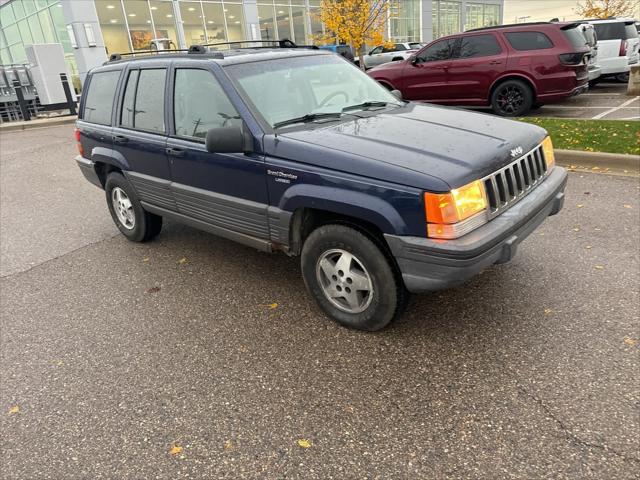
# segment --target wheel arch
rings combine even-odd
[[[121,173],[124,171],[129,169],[125,158],[118,152],[114,150],[100,147],[98,147],[93,149],[91,159],[94,163],[94,167],[103,188],[105,187],[106,179],[109,173],[116,171]]]
[[[533,95],[533,101],[537,100],[537,90],[535,84],[532,79],[527,76],[523,74],[517,73],[510,73],[502,76],[494,81],[489,90],[488,102],[490,104],[494,93],[497,87],[503,83],[510,80],[517,80],[522,81],[530,87]]]

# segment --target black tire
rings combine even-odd
[[[589,80],[589,88],[592,89],[598,85],[600,81],[599,79]]]
[[[630,76],[630,73],[628,72],[624,73],[617,74],[615,77],[615,79],[618,83],[622,83],[627,84],[629,83]]]
[[[319,306],[330,318],[347,327],[369,331],[376,331],[385,327],[402,311],[408,299],[408,293],[395,266],[385,253],[384,248],[373,239],[355,229],[345,225],[332,224],[319,227],[310,234],[304,243],[301,256],[302,275],[307,288]],[[343,286],[345,293],[351,283],[350,275],[361,271],[370,281],[372,288],[370,296],[353,292],[357,297],[362,298],[363,311],[352,313],[338,307],[325,295],[321,277],[324,273],[318,273],[320,259],[325,258],[326,254],[336,250],[347,252],[354,257],[352,272],[346,271],[341,279],[334,277]],[[326,289],[337,293],[339,286],[336,282],[335,287]],[[346,300],[339,299],[335,302],[346,304]],[[360,266],[364,267],[364,271],[356,268]],[[327,276],[322,278],[331,281]]]
[[[128,239],[135,242],[144,242],[152,239],[160,233],[162,226],[162,217],[148,212],[144,210],[132,186],[121,173],[113,172],[108,175],[105,186],[106,199],[110,213],[114,222],[123,235]],[[131,204],[131,210],[134,220],[131,228],[125,225],[119,218],[115,210],[113,198],[113,193],[116,188],[121,189],[126,195]]]
[[[491,105],[494,112],[500,116],[511,117],[521,116],[530,111],[534,101],[534,96],[531,87],[524,82],[519,80],[508,80],[495,87],[491,97]]]

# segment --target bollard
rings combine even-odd
[[[640,95],[640,65],[631,66],[628,86],[628,90],[627,94],[631,96],[636,96]]]
[[[76,109],[76,105],[72,98],[70,88],[67,77],[65,73],[60,73],[60,76],[65,95],[67,102],[68,107],[71,115],[76,115],[77,113]]]
[[[23,94],[22,87],[19,80],[14,80],[13,85],[17,98],[20,110],[24,121],[30,121],[31,117],[28,106],[27,102],[26,102]]]

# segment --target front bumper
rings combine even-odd
[[[97,173],[95,167],[95,162],[78,155],[75,159],[81,171],[86,179],[93,184],[100,188],[104,188]]]
[[[406,288],[413,293],[438,290],[454,287],[463,283],[484,269],[496,263],[505,263],[512,259],[517,250],[517,246],[549,216],[554,215],[562,209],[567,178],[567,173],[563,168],[556,166],[546,179],[533,191],[512,207],[483,226],[458,239],[452,240],[436,240],[427,238],[385,235],[388,244],[399,265]]]

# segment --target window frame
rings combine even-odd
[[[210,69],[202,66],[174,64],[171,70],[170,95],[171,99],[170,106],[170,132],[168,137],[205,145],[206,141],[206,138],[202,138],[189,136],[185,136],[177,134],[175,118],[175,96],[176,78],[178,70],[199,70],[207,72],[214,80],[219,85],[220,89],[226,97],[229,103],[234,109],[240,118],[240,120],[244,125],[244,119],[241,113],[228,94],[218,76]]]
[[[114,124],[115,127],[131,131],[157,135],[167,137],[169,131],[167,119],[167,99],[169,79],[170,65],[165,63],[159,64],[154,62],[153,64],[141,66],[142,65],[132,65],[125,70],[126,74],[120,78],[121,85],[119,90],[116,116]],[[144,129],[135,126],[135,112],[134,110],[133,126],[128,126],[122,125],[122,113],[128,80],[130,75],[133,70],[138,70],[138,75],[136,82],[136,90],[134,96],[134,109],[135,111],[138,94],[138,88],[140,80],[141,72],[145,70],[165,70],[165,82],[163,96],[163,118],[164,130],[160,131]]]
[[[534,52],[544,50],[548,50],[552,49],[556,47],[552,39],[545,33],[539,30],[527,30],[523,31],[503,32],[506,41],[510,47],[514,50],[518,52]],[[545,37],[550,45],[542,48],[530,48],[522,49],[516,48],[510,40],[509,35],[532,34],[541,35]]]
[[[416,58],[419,59],[419,63],[431,63],[440,61],[442,62],[447,61],[451,61],[455,58],[455,54],[456,44],[458,42],[458,38],[446,37],[437,40],[433,42],[426,46],[416,54]],[[452,56],[446,59],[430,60],[423,59],[422,56],[425,52],[440,43],[444,43],[447,42],[452,42],[453,52]]]

